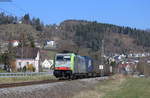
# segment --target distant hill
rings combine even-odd
[[[99,23],[95,22],[75,20],[66,20],[60,24],[61,30],[65,31],[67,33],[65,33],[67,37],[68,38],[72,39],[78,44],[84,44],[81,46],[84,46],[88,48],[90,48],[94,51],[98,51],[101,47],[101,42],[104,38],[105,42],[105,51],[109,53],[112,52],[122,53],[135,51],[139,52],[144,50],[142,49],[149,50],[150,44],[150,35],[149,31],[139,30],[135,28],[125,27],[118,26],[110,24]]]
[[[145,30],[139,30],[135,28],[125,27],[109,24],[88,21],[82,20],[68,20],[64,21],[58,25],[52,25],[54,24],[46,25],[42,24],[42,22],[37,18],[30,19],[30,17],[27,13],[20,21],[17,17],[9,16],[8,16],[1,12],[0,17],[0,39],[1,41],[12,40],[21,40],[23,39],[28,42],[32,41],[36,41],[42,44],[43,44],[45,40],[53,40],[57,39],[57,40],[60,45],[59,49],[62,50],[70,50],[72,51],[81,53],[83,55],[95,54],[99,53],[102,45],[102,40],[104,40],[104,44],[105,52],[106,54],[117,53],[118,53],[141,52],[150,50],[150,32],[149,30],[143,31]]]
[[[40,33],[34,29],[31,25],[23,24],[6,24],[4,25],[0,25],[0,39],[4,40],[8,40],[15,39],[19,40],[22,33],[23,34],[24,33],[28,35],[26,36],[33,36],[35,40],[37,38],[37,34]]]

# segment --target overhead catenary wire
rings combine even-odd
[[[8,11],[2,8],[0,8],[1,11],[10,15],[15,16],[17,16],[15,14]]]
[[[17,10],[18,9],[21,13],[20,12],[21,16],[28,13],[26,10],[19,5],[13,2],[9,2],[11,9],[11,10],[14,9],[16,9],[12,11],[9,11],[3,8],[0,8],[0,10],[8,14],[15,16],[17,16],[17,14],[13,12],[15,12],[15,10]],[[18,13],[19,13],[19,12],[18,11]],[[31,14],[30,13],[30,15],[31,15]]]
[[[11,6],[12,5],[18,9],[25,14],[27,13],[26,10],[25,10],[21,7],[15,3],[14,2],[10,2]]]
[[[25,14],[29,14],[31,17],[35,16],[25,10],[24,8],[17,4],[13,2],[10,2],[10,4],[11,4],[22,12],[23,12],[24,16]]]

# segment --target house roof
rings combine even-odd
[[[17,48],[15,49],[16,57],[19,58],[28,58],[35,59],[39,50],[38,48],[34,48],[25,47],[21,48]]]
[[[19,42],[19,40],[10,40],[10,42]]]
[[[40,53],[41,53],[40,58],[41,56],[41,61],[45,61],[45,59],[50,59],[50,56],[48,55],[48,51],[44,50],[41,50]]]

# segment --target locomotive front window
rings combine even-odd
[[[59,61],[70,61],[71,60],[70,56],[57,56],[56,60]]]
[[[61,61],[63,61],[64,57],[63,59],[63,56],[57,56],[56,60]]]
[[[70,61],[70,56],[64,56],[64,60],[69,61]]]

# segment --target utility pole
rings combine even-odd
[[[104,73],[104,65],[105,67],[104,62],[104,39],[102,40],[101,51],[101,63],[100,67],[101,73],[101,77],[103,77]]]
[[[23,43],[24,39],[24,33],[22,33],[21,37],[22,35],[21,40],[21,59],[23,59],[23,57],[24,53],[23,55],[24,49],[23,51],[24,45],[24,41]],[[22,68],[21,67],[21,63],[20,66],[20,72]]]
[[[2,42],[0,42],[0,54],[3,52],[1,51],[2,49]]]
[[[102,40],[101,53],[101,63],[103,66],[104,62],[104,58],[103,60],[104,56],[104,39]]]
[[[21,48],[21,57],[23,60],[23,41],[22,39]]]

